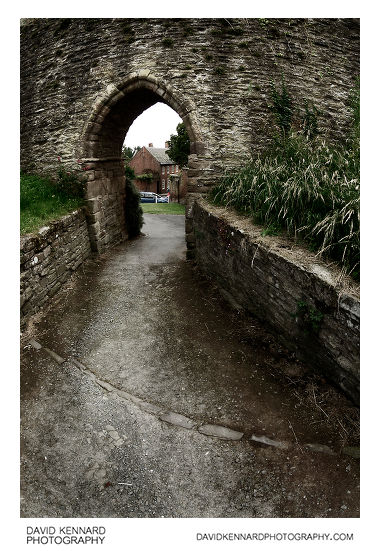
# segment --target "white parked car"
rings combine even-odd
[[[152,192],[140,192],[140,202],[143,203],[169,203],[169,199],[170,195],[168,194],[164,195],[160,195],[156,193]]]

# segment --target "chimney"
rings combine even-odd
[[[149,143],[148,147],[153,147],[153,143]]]
[[[169,142],[167,141],[165,141],[165,149],[168,149],[169,147]]]

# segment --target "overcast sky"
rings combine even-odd
[[[133,122],[127,134],[124,142],[127,147],[133,148],[137,146],[148,146],[149,143],[153,143],[153,147],[165,148],[165,141],[169,140],[171,134],[176,134],[176,127],[182,120],[174,110],[162,103],[157,103],[145,111]]]

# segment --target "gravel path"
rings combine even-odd
[[[356,444],[343,424],[340,432],[331,411],[342,412],[342,420],[354,407],[327,384],[310,378],[307,367],[299,365],[256,321],[230,309],[212,283],[200,275],[192,264],[185,261],[184,217],[145,215],[144,236],[119,246],[86,265],[61,292],[48,311],[36,318],[22,339],[21,368],[21,517],[359,517],[359,471]],[[330,395],[334,410],[321,409],[319,396]]]

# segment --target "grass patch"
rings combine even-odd
[[[185,215],[185,205],[177,203],[142,203],[141,206],[144,213],[149,214],[162,214],[181,215]]]
[[[23,234],[36,232],[43,226],[73,211],[84,204],[84,197],[83,182],[76,176],[60,170],[57,181],[55,181],[35,175],[22,174],[20,180],[20,233]]]

